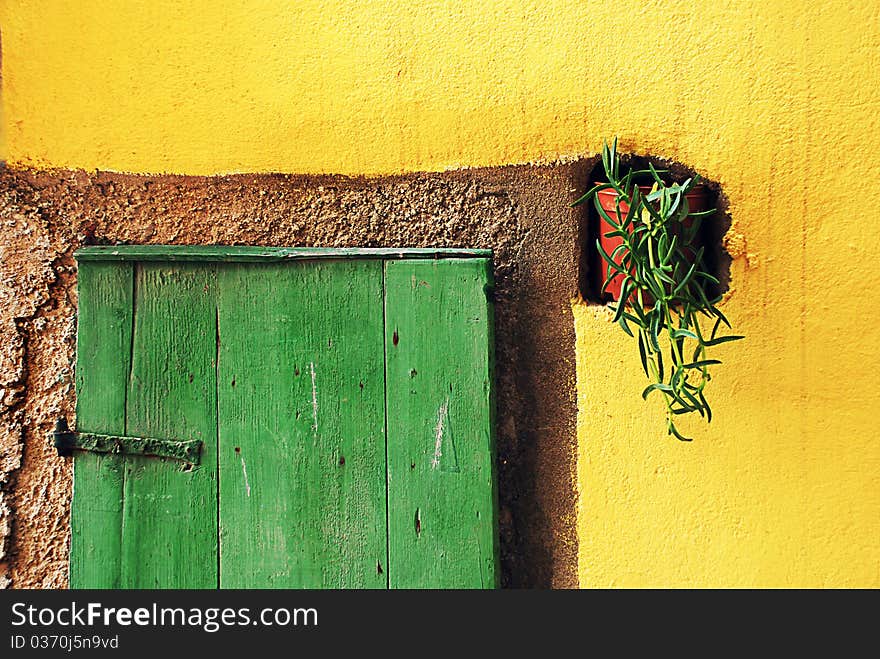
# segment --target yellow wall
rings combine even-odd
[[[579,572],[582,586],[880,586],[880,452],[875,441],[880,327],[871,320],[880,301],[880,275],[871,262],[879,247],[877,158],[880,145],[880,5],[842,0],[815,1],[808,12],[787,0],[666,2],[637,0],[505,2],[241,2],[3,0],[0,9],[3,55],[3,116],[7,161],[16,165],[198,174],[238,171],[373,174],[534,161],[594,154],[605,137],[620,134],[623,147],[683,161],[722,185],[730,200],[733,283],[722,308],[748,340],[718,350],[725,361],[709,390],[717,417],[712,424],[685,424],[697,439],[686,445],[665,437],[659,402],[644,404],[637,354],[602,310],[575,302],[579,404]]]

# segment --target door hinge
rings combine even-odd
[[[173,440],[150,438],[109,435],[93,433],[83,433],[70,430],[65,418],[59,418],[50,437],[59,455],[65,457],[71,456],[74,450],[90,451],[91,452],[154,456],[170,458],[193,464],[199,464],[202,440]]]

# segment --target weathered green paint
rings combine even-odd
[[[170,262],[250,262],[304,260],[356,260],[375,259],[382,260],[405,259],[474,258],[488,258],[491,254],[490,250],[443,248],[295,248],[240,246],[178,246],[156,245],[122,245],[118,246],[92,246],[78,249],[75,254],[77,261],[130,261],[147,262],[151,261]]]
[[[391,588],[489,588],[497,585],[496,505],[493,438],[491,430],[492,400],[492,307],[486,296],[492,284],[491,262],[485,259],[429,261],[397,261],[385,263],[386,363],[390,580]]]
[[[473,252],[456,259],[434,252],[400,259],[404,250],[372,255],[258,255],[239,248],[189,250],[176,262],[129,247],[121,259],[79,251],[78,426],[83,447],[112,453],[76,453],[71,587],[174,588],[262,587],[290,588],[493,587],[498,583],[492,423],[490,260]],[[204,443],[199,466],[130,452],[157,453],[146,437]]]
[[[386,588],[386,530],[382,296],[382,263],[378,261],[328,261],[309,263],[228,266],[221,271],[219,391],[220,429],[221,583],[222,587],[325,588]]]
[[[138,264],[136,268],[131,372],[127,401],[127,436],[184,437],[204,442],[201,465],[191,468],[167,459],[126,455],[122,533],[122,588],[216,588],[218,584],[217,566],[216,335],[216,276],[211,266],[191,264]]]
[[[202,444],[201,440],[182,441],[137,437],[120,436],[94,433],[72,432],[52,433],[56,443],[60,436],[62,445],[68,449],[100,453],[109,453],[131,455],[141,455],[171,458],[193,464],[199,464]]]
[[[77,389],[77,426],[86,431],[125,434],[125,405],[131,347],[133,270],[132,264],[89,263],[80,265],[78,273],[78,298],[76,383]],[[115,455],[84,453],[75,458],[73,494],[71,509],[70,588],[119,588],[121,568],[121,531],[123,488],[123,457]]]

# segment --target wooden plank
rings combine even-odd
[[[386,359],[390,581],[391,588],[495,588],[498,582],[496,485],[492,417],[492,308],[486,297],[493,280],[489,259],[452,259],[439,261],[397,261],[385,263]]]
[[[391,260],[396,259],[481,258],[491,257],[491,250],[447,248],[294,248],[239,246],[219,246],[141,245],[121,245],[117,246],[89,246],[77,250],[74,255],[78,261],[131,261],[148,262],[152,261],[175,262],[185,261],[232,262],[251,262],[328,259],[358,260],[369,259]]]
[[[125,433],[125,402],[131,352],[133,265],[122,263],[82,263],[78,269],[78,300],[76,378],[77,400],[76,426],[86,431],[109,433]],[[120,456],[79,453],[74,457],[69,586],[73,588],[118,588],[120,583],[123,482],[123,460]]]
[[[386,588],[387,575],[382,294],[382,262],[365,260],[226,266],[220,272],[220,356],[219,363],[221,588]]]
[[[216,276],[212,267],[194,264],[137,264],[135,274],[134,326],[131,374],[128,391],[126,435],[204,441],[200,466],[190,466],[171,459],[127,455],[124,487],[122,588],[214,588],[218,587],[217,560],[216,344]]]

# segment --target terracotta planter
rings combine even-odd
[[[705,186],[697,185],[686,195],[690,211],[695,212],[710,210],[711,198],[709,191]],[[607,237],[605,234],[614,230],[600,214],[599,219],[599,240],[602,247],[609,255],[624,241],[620,236]],[[604,211],[614,219],[617,213],[616,204],[618,193],[612,189],[598,191],[597,196]],[[623,274],[614,275],[605,290],[615,301],[619,299],[623,278]],[[607,271],[607,264],[599,254],[599,266],[596,273],[596,290],[601,290]],[[690,253],[695,256],[701,244],[699,233],[690,246]],[[629,210],[629,205],[625,202],[620,203],[620,212],[624,218]],[[652,185],[639,185],[641,192],[646,195],[650,193]],[[621,257],[616,257],[615,262],[620,265]],[[684,224],[686,228],[692,220],[688,219]],[[647,304],[654,300],[645,300]]]

